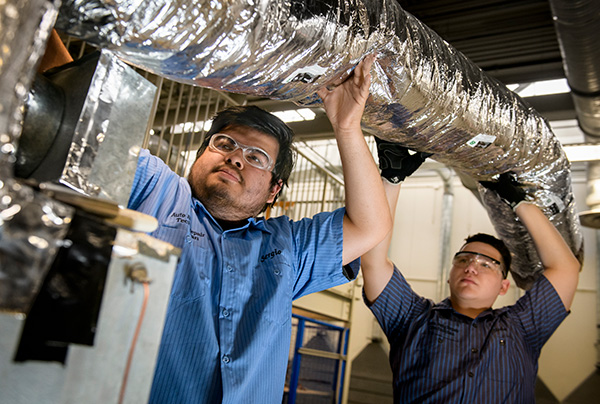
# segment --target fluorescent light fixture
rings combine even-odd
[[[283,121],[287,123],[293,122],[306,121],[314,120],[316,115],[311,109],[307,108],[301,108],[299,109],[295,110],[277,111],[272,113]]]
[[[280,118],[283,121],[287,123],[291,122],[310,121],[315,119],[316,115],[310,108],[301,108],[296,110],[290,110],[273,112],[273,114]],[[201,130],[208,131],[210,128],[212,120],[209,121],[187,122],[173,126],[172,133],[183,133],[196,132]]]
[[[550,80],[531,83],[526,85],[518,84],[511,84],[506,86],[512,91],[515,91],[519,96],[524,97],[540,96],[545,95],[564,93],[570,92],[570,89],[567,83],[567,79]]]
[[[600,161],[600,144],[568,144],[562,146],[566,154],[569,161],[572,162]]]
[[[172,133],[183,133],[196,132],[201,130],[208,131],[212,123],[212,120],[207,121],[187,122],[175,125],[172,129]]]

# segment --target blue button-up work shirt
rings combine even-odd
[[[150,403],[280,403],[282,399],[291,335],[291,312],[293,299],[338,285],[348,281],[342,266],[342,231],[343,209],[295,222],[284,216],[267,220],[250,218],[243,227],[224,231],[198,200],[192,197],[189,183],[174,173],[159,159],[142,149],[128,207],[157,217],[160,227],[151,235],[183,249],[175,275],[150,398]],[[356,276],[357,260],[351,268]]]
[[[550,282],[542,274],[530,290],[513,305],[496,310],[488,309],[473,319],[454,311],[448,298],[437,304],[416,294],[396,268],[392,278],[382,293],[370,307],[383,329],[390,343],[390,362],[394,376],[394,403],[461,403],[470,404],[511,403],[518,404],[535,402],[534,388],[538,365],[538,359],[543,345],[568,314],[560,298]]]

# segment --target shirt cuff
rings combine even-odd
[[[346,278],[350,281],[354,280],[358,275],[360,267],[360,257],[353,261],[343,266],[343,273]]]

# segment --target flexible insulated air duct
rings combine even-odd
[[[499,174],[510,171],[526,186],[529,198],[541,207],[580,259],[583,255],[583,243],[572,193],[569,164],[560,144],[543,118],[503,85],[490,77],[411,15],[402,10],[394,0],[306,1],[231,0],[177,1],[155,0],[65,0],[59,14],[57,28],[113,51],[128,62],[173,80],[221,90],[318,105],[317,89],[347,75],[361,58],[374,51],[379,55],[373,70],[372,97],[368,103],[363,121],[365,129],[383,138],[402,143],[414,149],[434,153],[432,158],[451,167],[473,182],[492,179]],[[490,192],[479,186],[479,196],[498,232],[514,255],[513,276],[519,286],[527,288],[542,269],[533,245],[525,229],[510,208]]]

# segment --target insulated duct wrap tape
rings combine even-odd
[[[503,85],[490,77],[392,0],[364,1],[289,1],[245,0],[198,1],[132,0],[127,1],[65,0],[59,14],[57,28],[115,52],[126,61],[164,77],[209,88],[291,101],[314,106],[319,105],[316,89],[347,75],[366,54],[377,52],[378,58],[373,68],[372,98],[368,102],[363,121],[366,130],[380,137],[401,143],[416,150],[434,153],[432,158],[451,167],[472,182],[491,179],[502,172],[513,171],[520,182],[526,184],[529,198],[541,207],[581,260],[583,255],[583,243],[571,188],[569,164],[560,144],[543,118]],[[478,194],[498,232],[514,255],[512,272],[518,285],[527,288],[542,270],[532,242],[513,212],[492,193],[479,187]]]

